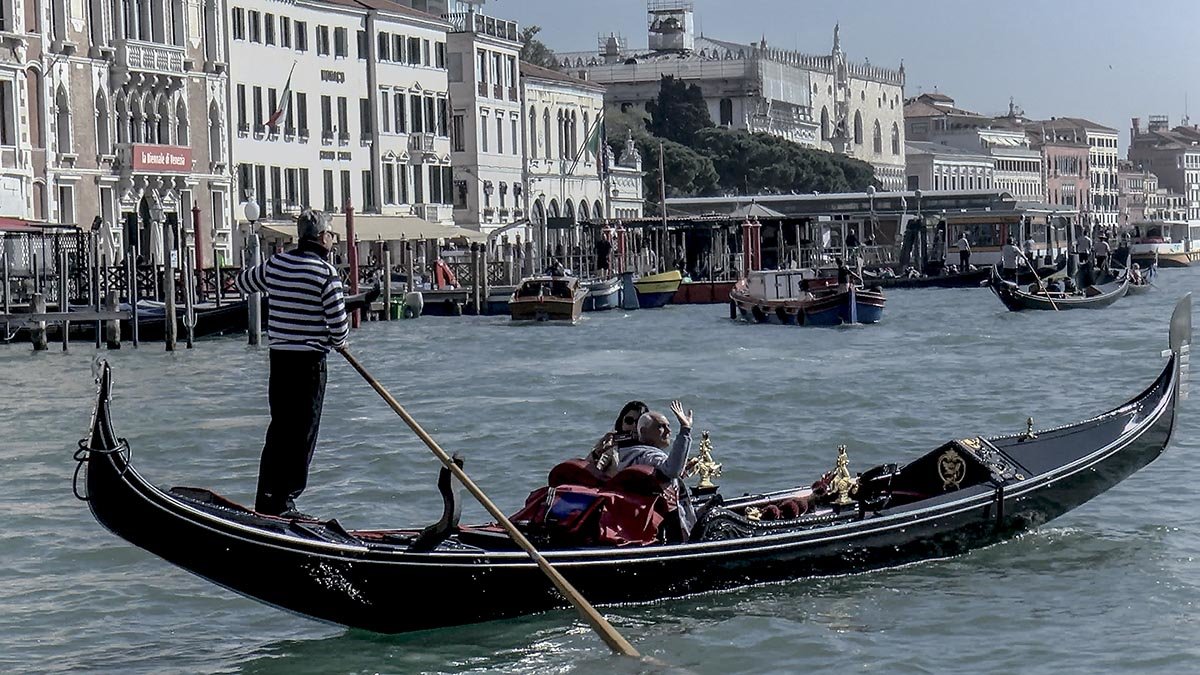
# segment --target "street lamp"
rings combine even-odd
[[[255,198],[255,193],[251,191],[244,206],[243,211],[245,217],[252,227],[260,217],[261,213],[260,208]]]

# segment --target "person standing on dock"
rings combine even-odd
[[[270,351],[269,402],[271,418],[261,458],[255,510],[263,514],[298,519],[310,518],[297,510],[294,501],[305,489],[310,465],[317,440],[326,382],[326,357],[330,349],[345,349],[349,330],[341,281],[337,271],[328,261],[334,240],[329,216],[321,211],[304,210],[297,219],[299,245],[295,250],[276,254],[260,265],[242,270],[235,283],[244,293],[263,292],[270,297],[268,328]]]
[[[960,269],[959,271],[964,273],[969,270],[969,263],[971,252],[970,245],[965,231],[956,242],[956,248],[958,249],[960,262],[959,265]]]

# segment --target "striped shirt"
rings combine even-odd
[[[279,350],[328,352],[332,348],[345,347],[350,325],[345,310],[342,284],[335,268],[316,253],[298,249],[276,254],[260,265],[242,270],[237,277],[236,286],[245,293],[260,292],[269,294],[268,329],[270,348]]]

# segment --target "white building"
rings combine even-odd
[[[608,217],[601,172],[604,158],[601,137],[604,107],[604,87],[575,77],[522,62],[520,66],[522,98],[527,126],[524,151],[528,205],[531,223],[545,225],[548,218],[567,218],[579,222]]]
[[[610,146],[605,146],[607,173],[606,187],[608,198],[608,218],[619,220],[635,219],[643,217],[644,207],[644,191],[642,159],[630,132],[619,156],[615,156]]]
[[[408,216],[443,225],[453,225],[453,212],[447,32],[450,26],[445,20],[384,0],[362,0],[374,6],[368,17],[368,33],[373,36],[368,77],[372,86],[375,123],[372,127],[371,155],[376,181],[373,200],[384,216]]]
[[[995,188],[995,160],[987,155],[937,143],[922,141],[910,141],[906,144],[907,190],[991,190]]]
[[[450,90],[454,220],[459,226],[489,232],[526,218],[523,176],[523,126],[518,59],[521,46],[518,23],[483,15],[476,6],[483,1],[459,2],[455,10],[447,15],[452,27],[448,39],[448,61]]]
[[[848,155],[870,163],[884,189],[902,189],[905,180],[903,99],[904,67],[893,69],[849,61],[842,49],[839,30],[835,27],[832,49],[828,54],[813,55],[769,46],[765,40],[749,44],[730,42],[697,34],[691,0],[647,0],[648,48],[632,49],[617,35],[601,38],[597,51],[558,53],[562,70],[606,85],[608,102],[625,108],[644,105],[658,96],[661,76],[669,75],[700,87],[715,124],[779,136],[805,146]]]
[[[336,214],[349,204],[367,213],[378,209],[373,184],[371,113],[367,73],[366,9],[356,3],[309,0],[232,0],[229,11],[233,154],[237,163],[238,189],[235,218],[242,219],[242,204],[252,197],[260,204],[263,222],[288,223],[301,208],[309,206]],[[272,114],[282,106],[286,109],[282,118],[269,125]],[[282,101],[290,72],[291,85],[286,104]]]

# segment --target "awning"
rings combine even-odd
[[[45,232],[44,228],[40,228],[33,225],[28,221],[20,218],[0,216],[0,232],[29,233]]]
[[[486,241],[486,235],[478,231],[454,226],[449,226],[429,222],[423,219],[411,216],[391,216],[355,215],[354,220],[356,236],[359,242],[434,239],[464,239],[470,241]],[[295,223],[264,222],[260,224],[264,234],[282,238],[288,241],[294,241],[297,237]],[[346,240],[345,214],[331,214],[332,226],[341,241]]]

